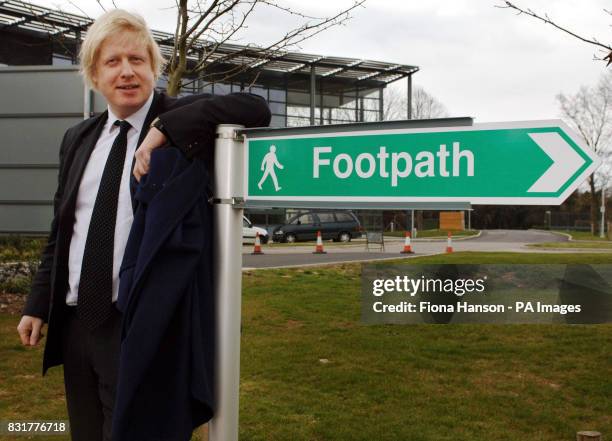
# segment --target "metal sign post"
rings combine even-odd
[[[219,125],[217,129],[217,139],[215,145],[214,188],[215,195],[214,218],[214,287],[216,298],[216,325],[215,388],[214,393],[216,405],[209,427],[209,441],[238,441],[238,413],[240,362],[241,287],[241,258],[242,236],[243,167],[244,147],[243,142],[237,138],[237,131],[242,127],[235,125]]]
[[[237,441],[240,358],[242,215],[245,204],[249,207],[372,208],[426,209],[426,204],[433,203],[461,210],[472,208],[468,204],[560,204],[602,161],[560,120],[472,125],[471,118],[450,119],[356,124],[332,126],[274,129],[242,129],[235,125],[219,125],[215,147],[214,267],[217,322],[216,328],[215,389],[216,408],[210,424],[209,437],[210,441]]]

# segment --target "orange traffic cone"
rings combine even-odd
[[[315,251],[314,250],[313,254],[326,254],[326,253],[323,248],[322,238],[321,233],[319,230],[317,233],[317,239]]]
[[[451,232],[448,232],[447,240],[446,253],[451,253],[453,252],[452,241],[452,237]]]
[[[261,241],[259,235],[259,234],[257,231],[255,239],[254,248],[253,252],[251,254],[253,255],[264,254],[261,248]]]
[[[405,233],[405,241],[403,251],[402,249],[401,254],[410,254],[414,253],[411,247],[411,234],[408,230]]]

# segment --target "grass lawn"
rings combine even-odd
[[[29,420],[67,420],[63,381],[63,371],[59,368],[51,369],[43,379],[41,372],[43,348],[41,344],[34,348],[26,348],[21,345],[16,329],[20,316],[3,313],[0,317],[0,420],[4,421]],[[23,436],[13,437],[6,435],[0,435],[1,440],[23,440],[28,438]],[[43,440],[52,440],[69,439],[62,436],[44,436]]]
[[[601,241],[610,241],[607,236],[600,238],[598,234],[596,235],[591,234],[590,231],[576,231],[562,230],[558,230],[558,232],[571,235],[573,240],[578,240]]]
[[[416,237],[417,239],[422,238],[446,238],[449,230],[431,229],[433,230],[419,230]],[[476,236],[479,232],[479,230],[459,230],[455,231],[451,229],[450,231],[454,238],[467,237]],[[405,231],[395,231],[393,232],[385,232],[384,235],[386,236],[399,237],[405,237]]]
[[[610,437],[612,430],[612,325],[386,325],[368,326],[360,324],[360,264],[348,264],[325,267],[252,271],[243,273],[243,308],[241,354],[240,440],[395,440],[423,441],[456,440],[553,441],[574,439],[577,430],[597,430]],[[15,328],[19,317],[0,314],[0,419],[66,419],[60,369],[52,368],[43,381],[40,376],[41,348],[26,351],[18,343]],[[456,253],[412,259],[412,263],[612,263],[612,254]]]

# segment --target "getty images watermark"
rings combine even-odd
[[[417,265],[407,264],[397,265],[369,264],[362,267],[362,322],[369,324],[394,323],[399,324],[429,323],[434,324],[467,323],[550,323],[591,324],[612,322],[612,265],[457,265],[453,264],[431,265]]]

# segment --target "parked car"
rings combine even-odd
[[[259,233],[260,240],[262,244],[267,243],[269,238],[268,232],[263,228],[257,227],[253,225],[251,221],[247,218],[243,216],[243,243],[248,244],[254,244],[256,235],[256,233]]]
[[[318,231],[321,231],[322,239],[327,240],[331,239],[335,241],[348,242],[353,238],[362,236],[362,229],[359,221],[354,213],[350,211],[312,211],[302,212],[289,219],[287,223],[276,228],[273,234],[274,241],[285,242],[290,242],[315,240]]]

